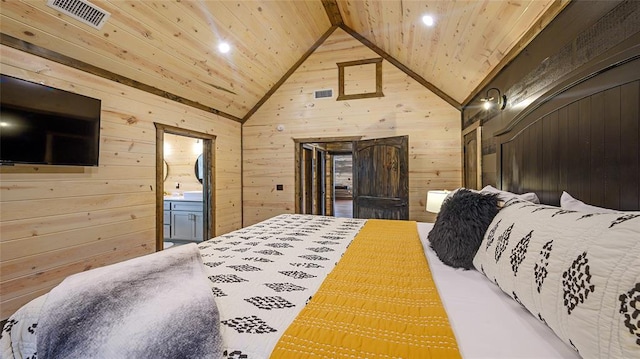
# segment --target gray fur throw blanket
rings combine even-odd
[[[198,248],[194,243],[178,247],[70,276],[50,292],[42,309],[37,334],[37,358],[219,358],[222,354],[219,313],[206,277]]]

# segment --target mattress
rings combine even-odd
[[[330,270],[340,258],[366,220],[337,219],[329,217],[294,215],[281,215],[266,221],[213,239],[199,245],[203,262],[210,275],[211,287],[220,309],[221,332],[228,349],[226,357],[266,358],[282,333],[319,286],[326,275],[315,266],[309,266],[310,261]],[[433,224],[417,223],[418,231],[433,277],[453,330],[463,358],[580,358],[577,353],[555,336],[552,331],[477,271],[456,270],[443,264],[428,246],[427,235]],[[3,358],[18,357],[36,352],[34,330],[37,326],[38,313],[45,297],[41,297],[22,308],[9,322],[9,328],[5,327],[0,347]],[[272,310],[269,317],[255,308],[291,306],[288,312]],[[287,266],[269,272],[264,265],[265,260],[281,263]],[[258,336],[248,336],[239,329],[260,332]],[[274,280],[276,275],[290,277],[290,280]],[[279,295],[278,291],[296,293],[292,296]],[[247,264],[247,258],[251,258],[254,263]],[[279,241],[269,241],[275,236]],[[296,246],[308,254],[296,250]]]

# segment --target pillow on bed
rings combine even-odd
[[[587,213],[620,213],[620,211],[589,205],[573,197],[567,192],[563,191],[560,200],[561,208],[566,210],[570,210],[581,211]]]
[[[446,199],[443,203],[433,228],[428,235],[430,245],[443,263],[455,268],[473,269],[472,262],[482,240],[483,236],[492,220],[499,210],[497,205],[498,199],[496,194],[483,194],[464,189],[459,189],[450,197]]]
[[[566,210],[556,207],[520,202],[504,207],[493,220],[473,261],[474,265],[509,295],[552,329],[560,338],[586,358],[640,358],[640,218],[640,212],[596,214]]]
[[[522,194],[516,194],[511,192],[505,191],[500,190],[490,185],[486,185],[480,192],[483,193],[498,194],[499,200],[506,202],[514,198],[516,198],[530,202],[535,203],[540,203],[539,199],[535,193],[531,192],[526,193]]]

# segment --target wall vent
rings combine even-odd
[[[331,89],[325,89],[321,90],[315,90],[314,93],[314,98],[317,99],[325,98],[329,98],[333,97],[333,90]]]
[[[101,29],[104,24],[110,16],[110,13],[84,0],[47,0],[47,5],[80,21],[97,29]]]

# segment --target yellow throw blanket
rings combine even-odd
[[[444,308],[441,302],[419,239],[416,222],[381,220],[368,220],[333,271],[326,278],[317,292],[283,335],[272,353],[273,358],[460,358],[458,347]]]

